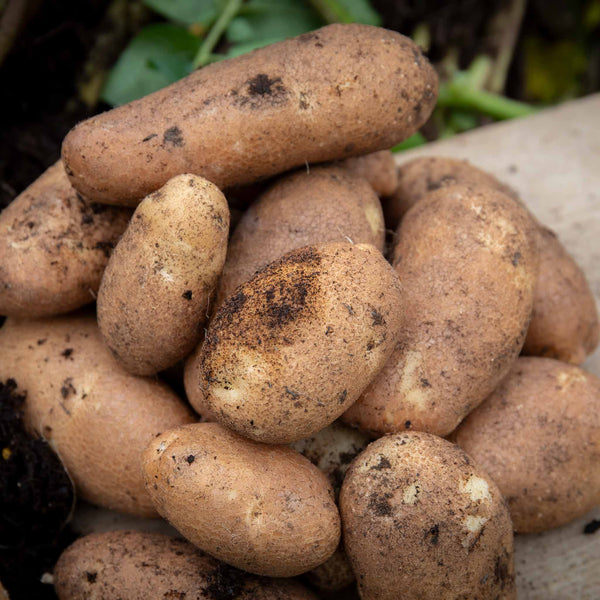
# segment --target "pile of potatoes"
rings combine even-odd
[[[416,45],[398,33],[361,25],[334,25],[204,68],[162,91],[80,123],[65,138],[62,158],[0,214],[0,313],[8,317],[0,332],[0,380],[13,378],[26,397],[25,422],[57,450],[82,500],[131,515],[166,518],[186,540],[136,531],[90,534],[64,551],[53,572],[58,598],[309,599],[356,583],[362,599],[515,599],[513,532],[541,531],[569,522],[600,502],[600,380],[578,366],[598,345],[599,328],[595,302],[584,276],[553,233],[536,221],[512,189],[464,161],[433,158],[414,160],[397,168],[388,149],[414,133],[430,116],[437,94],[437,75]],[[164,381],[183,383],[186,399]]]

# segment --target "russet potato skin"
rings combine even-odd
[[[543,531],[572,521],[600,504],[600,380],[581,368],[548,358],[522,357],[517,360],[508,376],[483,404],[470,414],[453,435],[454,440],[489,473],[508,501],[515,530],[522,533]]]
[[[152,375],[171,366],[191,353],[199,342],[209,303],[225,261],[229,226],[229,212],[226,199],[214,185],[198,176],[184,174],[173,178],[159,190],[144,199],[135,211],[130,224],[114,251],[104,274],[98,296],[98,322],[103,337],[113,354],[126,369],[137,375]]]
[[[67,313],[93,301],[111,250],[127,226],[131,213],[129,209],[91,204],[83,200],[72,187],[61,163],[57,162],[49,168],[14,200],[0,215],[0,315],[31,318]]]
[[[415,600],[425,598],[452,600],[459,598],[475,598],[483,600],[514,600],[516,596],[513,561],[513,535],[508,509],[497,486],[460,448],[436,436],[420,432],[408,432],[384,437],[374,442],[354,460],[348,472],[340,496],[340,508],[343,522],[345,547],[353,567],[362,600]]]
[[[19,391],[26,393],[24,418],[28,427],[46,439],[58,454],[74,482],[79,497],[94,504],[122,512],[142,516],[156,516],[156,512],[145,489],[141,468],[141,453],[151,439],[166,429],[194,421],[190,411],[168,387],[156,380],[132,376],[121,367],[103,344],[93,315],[77,314],[63,317],[32,320],[8,319],[0,331],[0,380],[15,379]]]
[[[268,177],[305,164],[330,161],[389,148],[412,134],[427,120],[434,106],[437,93],[437,74],[416,44],[401,34],[375,27],[355,24],[335,24],[234,58],[212,64],[153,94],[80,123],[65,137],[62,156],[73,185],[85,197],[99,202],[134,205],[173,176],[187,171],[201,175],[222,189]]]
[[[394,271],[374,246],[341,242],[310,246],[290,252],[258,273],[227,299],[211,321],[202,350],[185,364],[200,380],[188,379],[186,387],[192,407],[200,399],[199,413],[206,407],[221,423],[247,437],[268,443],[289,443],[311,435],[331,423],[353,403],[382,367],[392,351],[399,332],[403,308],[400,299],[400,284]],[[192,388],[199,388],[201,393],[196,396]]]
[[[381,151],[372,153],[361,156],[348,158],[337,163],[356,175],[365,178],[378,196],[383,197],[391,196],[395,192],[398,187],[398,170],[391,150],[383,150]]]
[[[134,531],[114,531],[88,535],[76,541],[63,552],[54,570],[54,583],[59,600],[149,600],[153,599],[180,600],[214,600],[220,598],[234,598],[238,600],[315,600],[314,595],[293,580],[276,580],[258,577],[245,573],[216,560],[185,541],[157,533],[149,533]]]
[[[216,423],[200,423],[171,430],[153,440],[143,454],[143,466],[147,488],[159,513],[191,542],[218,559],[255,574],[277,577],[298,575],[324,562],[336,550],[340,535],[340,521],[331,486],[324,475],[304,457],[288,447],[259,444],[241,437]]]
[[[345,422],[378,435],[412,429],[444,436],[450,433],[470,411],[486,398],[508,372],[522,348],[532,309],[534,285],[537,277],[537,257],[534,238],[534,225],[527,212],[508,196],[488,188],[455,186],[435,191],[425,197],[408,212],[397,233],[398,241],[394,251],[394,265],[402,284],[403,323],[400,339],[389,361],[356,403],[342,416]]]
[[[373,190],[366,180],[340,167],[326,166],[302,170],[282,178],[256,200],[245,213],[235,230],[228,249],[227,259],[220,282],[216,305],[221,306],[224,300],[232,294],[238,286],[251,279],[256,272],[292,250],[305,246],[321,243],[351,240],[355,243],[372,244],[383,252],[385,229],[380,202]]]
[[[586,357],[594,351],[598,345],[600,334],[600,326],[595,299],[583,272],[564,247],[554,232],[541,226],[538,230],[538,248],[540,259],[539,275],[536,284],[532,316],[523,350],[525,355],[543,356],[575,364],[582,364]]]

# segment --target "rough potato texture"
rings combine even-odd
[[[315,600],[314,595],[297,583],[290,580],[281,579],[277,580],[250,575],[204,554],[188,542],[156,533],[145,533],[134,531],[115,531],[88,535],[78,540],[63,552],[54,570],[55,589],[60,600],[252,600]]]
[[[153,440],[142,456],[147,487],[158,511],[191,542],[218,559],[253,573],[277,577],[298,575],[324,562],[336,549],[340,536],[340,517],[333,498],[333,491],[325,476],[305,458],[289,447],[264,445],[245,439],[215,423],[201,423],[173,429]]]
[[[386,362],[397,340],[403,309],[400,298],[400,285],[396,274],[374,246],[333,243],[306,247],[291,252],[261,271],[229,297],[213,318],[202,351],[185,366],[202,377],[195,383],[206,395],[199,412],[207,404],[210,411],[221,423],[252,439],[269,443],[288,443],[312,435],[332,422],[353,403]],[[190,401],[195,407],[195,395],[190,393]]]
[[[523,349],[524,354],[548,357],[580,365],[599,345],[600,328],[596,303],[583,272],[561,243],[554,232],[541,226],[538,230],[538,248],[540,260],[539,274],[535,289],[532,317]]]
[[[95,504],[119,511],[142,516],[157,516],[144,486],[140,457],[149,440],[167,428],[194,421],[190,412],[171,390],[159,381],[132,376],[118,364],[102,342],[94,316],[80,314],[50,319],[28,320],[8,319],[0,331],[0,380],[15,379],[20,392],[26,393],[25,420],[28,426],[48,441],[60,457],[73,480],[79,497]]]
[[[509,375],[484,403],[469,416],[454,433],[455,441],[484,468],[498,485],[508,502],[515,530],[519,532],[538,532],[568,523],[600,504],[600,380],[578,367],[547,358],[523,357],[517,360]]]
[[[348,158],[338,163],[357,175],[366,179],[377,194],[384,197],[392,195],[396,190],[398,186],[398,170],[392,153],[388,149],[377,152],[357,157]]]
[[[86,304],[93,302],[112,248],[126,228],[131,212],[127,209],[89,203],[83,200],[72,187],[60,162],[52,166],[14,200],[0,215],[0,315],[33,318],[70,312]]]
[[[352,461],[369,443],[370,437],[337,421],[312,436],[296,442],[290,446],[302,454],[320,469],[328,478],[333,487],[335,496],[337,500],[346,472]],[[318,588],[326,590],[340,590],[351,584],[355,578],[347,557],[343,548],[343,541],[334,554],[323,564],[306,574],[309,581]]]
[[[396,230],[402,218],[410,208],[427,194],[438,189],[458,185],[486,186],[501,192],[519,201],[518,194],[507,185],[501,182],[490,174],[474,166],[467,161],[442,157],[424,157],[414,159],[401,165],[397,170],[398,183],[394,193],[382,202],[387,227]]]
[[[63,144],[63,159],[73,184],[85,197],[100,202],[134,205],[175,175],[189,171],[204,176],[220,188],[251,182],[305,164],[346,158],[389,148],[412,134],[427,120],[434,106],[437,93],[437,75],[416,44],[398,33],[366,25],[336,24],[204,68],[154,94],[81,123],[69,133]]]
[[[362,600],[414,600],[426,598],[445,600],[467,599],[490,600],[516,600],[513,560],[513,535],[508,509],[497,486],[460,448],[435,436],[418,431],[384,437],[371,444],[351,465],[341,491],[340,506],[343,521],[345,546],[355,572]]]
[[[444,436],[451,432],[468,413],[486,398],[508,372],[523,345],[531,313],[537,270],[534,225],[527,212],[508,196],[489,188],[457,186],[432,192],[411,209],[401,224],[394,253],[394,264],[402,285],[403,327],[401,337],[390,359],[356,404],[344,416],[345,421],[377,434],[414,429]]]
[[[195,175],[181,175],[172,179],[159,190],[143,200],[136,210],[129,226],[114,251],[104,274],[98,296],[98,321],[102,336],[114,355],[127,370],[138,375],[152,375],[171,366],[191,353],[200,340],[210,298],[213,293],[226,257],[229,225],[229,211],[225,197],[213,184]]]
[[[256,272],[292,250],[305,246],[328,242],[351,240],[355,243],[372,244],[382,252],[386,235],[380,201],[366,180],[339,167],[316,167],[308,172],[304,170],[283,178],[255,201],[244,215],[232,237],[218,291],[217,306],[221,306],[224,300],[232,294],[238,286],[251,279]]]

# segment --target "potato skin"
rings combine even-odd
[[[343,421],[377,434],[414,429],[443,436],[449,434],[469,412],[485,399],[508,372],[523,345],[531,313],[537,270],[533,223],[526,211],[506,195],[491,189],[456,186],[431,192],[408,212],[398,231],[398,242],[394,251],[394,265],[402,284],[403,327],[401,337],[389,361],[358,401],[344,414]]]
[[[392,351],[398,334],[402,310],[398,277],[375,247],[342,242],[310,246],[292,251],[257,274],[253,279],[239,287],[213,317],[201,352],[185,366],[202,377],[193,386],[189,379],[187,388],[192,406],[196,405],[192,387],[199,387],[203,394],[199,412],[207,405],[210,411],[221,423],[247,437],[268,443],[289,443],[313,434],[334,421],[361,393],[382,367]]]
[[[398,33],[366,25],[334,24],[235,58],[212,64],[153,94],[80,123],[68,134],[63,145],[63,161],[75,188],[85,197],[99,202],[134,205],[174,175],[191,171],[208,179],[221,189],[252,182],[307,163],[325,162],[387,149],[409,136],[426,121],[434,106],[437,93],[437,75],[416,44]]]
[[[93,315],[77,314],[49,319],[27,320],[8,319],[0,331],[0,380],[15,378],[19,391],[26,392],[25,421],[28,427],[47,439],[60,457],[73,480],[79,497],[100,506],[139,516],[156,516],[156,512],[145,489],[140,466],[140,457],[149,440],[167,428],[194,421],[189,410],[168,387],[158,381],[132,376],[117,363],[103,343]]]
[[[483,600],[516,599],[513,560],[513,533],[507,507],[496,485],[460,448],[436,436],[420,432],[411,432],[384,437],[374,442],[351,464],[339,497],[343,522],[345,546],[357,578],[362,600],[395,600],[400,596],[407,600],[429,598],[454,600],[458,598],[475,598]]]
[[[114,355],[127,370],[137,375],[152,375],[171,366],[191,353],[199,342],[209,303],[225,261],[229,226],[229,211],[225,197],[213,184],[195,175],[181,175],[172,179],[158,191],[145,198],[135,211],[131,223],[113,253],[104,274],[98,296],[98,320],[101,334]]]
[[[14,200],[0,215],[0,315],[31,318],[67,313],[93,301],[112,248],[126,228],[131,213],[128,209],[90,204],[77,195],[59,161],[49,168]]]
[[[572,521],[600,504],[600,379],[578,367],[547,358],[522,357],[517,360],[508,376],[483,404],[470,414],[453,435],[455,441],[485,469],[498,485],[508,502],[515,530],[522,533],[543,531]]]
[[[224,300],[233,293],[238,286],[250,280],[256,272],[292,250],[313,244],[340,241],[371,244],[383,251],[385,236],[385,227],[380,202],[373,190],[364,178],[355,175],[340,167],[326,166],[303,170],[282,178],[256,200],[244,214],[233,235],[228,249],[227,258],[219,284],[216,306],[221,306]]]
[[[340,519],[333,497],[333,491],[325,476],[306,459],[289,447],[264,445],[243,438],[216,423],[199,423],[171,430],[153,440],[143,454],[143,466],[147,488],[159,513],[190,541],[216,558],[255,574],[277,577],[298,575],[322,563],[334,552],[340,538]]]
[[[378,152],[368,154],[361,156],[349,158],[336,163],[357,175],[366,179],[379,197],[386,197],[392,195],[396,190],[398,186],[398,170],[393,155],[390,150],[383,150]]]
[[[79,539],[64,551],[54,569],[55,588],[60,600],[79,600],[83,598],[90,600],[146,600],[154,598],[196,600],[212,600],[225,597],[243,600],[315,600],[314,596],[299,584],[293,581],[262,578],[245,573],[207,556],[188,542],[157,533],[146,533],[134,531],[115,531],[106,533],[92,534]]]
[[[575,364],[582,364],[586,357],[593,352],[598,345],[600,334],[600,327],[595,299],[583,272],[561,243],[554,232],[541,226],[538,230],[538,247],[540,262],[539,274],[535,289],[532,317],[523,349],[524,354],[552,358]]]
[[[396,230],[402,218],[410,208],[430,192],[443,188],[458,185],[486,186],[504,193],[514,199],[519,200],[518,194],[511,188],[490,174],[474,166],[466,160],[462,160],[442,157],[420,157],[407,162],[399,166],[397,172],[398,182],[395,191],[382,202],[383,206],[387,227]]]

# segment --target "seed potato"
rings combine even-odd
[[[170,180],[161,189],[144,199],[135,211],[131,223],[115,249],[104,274],[98,296],[98,320],[101,333],[112,353],[127,370],[137,375],[152,375],[171,366],[191,353],[200,340],[210,298],[214,291],[226,257],[229,223],[229,211],[225,197],[213,184],[195,175],[180,175]]]
[[[188,379],[186,389],[190,401],[201,413],[206,405],[219,422],[249,438],[269,443],[288,443],[310,436],[334,421],[360,394],[382,367],[392,351],[398,334],[402,310],[398,277],[374,246],[342,242],[305,247],[291,252],[258,273],[227,299],[211,321],[202,351],[185,365],[198,378],[195,382]]]
[[[340,162],[339,164],[353,173],[366,179],[378,196],[383,197],[391,196],[396,190],[398,186],[398,170],[392,153],[388,150],[381,151],[372,153],[361,156],[348,158]]]
[[[255,574],[277,577],[298,575],[324,562],[336,549],[340,536],[340,521],[331,486],[324,475],[306,459],[289,447],[260,444],[243,438],[215,423],[200,423],[171,430],[153,440],[144,453],[143,466],[147,488],[159,513],[191,542],[218,559]]]
[[[513,534],[507,507],[497,486],[460,448],[436,436],[419,431],[383,437],[372,443],[351,465],[341,490],[340,506],[343,522],[345,547],[355,572],[362,600],[407,600],[427,598],[446,600],[461,598],[484,600],[516,599],[513,560]]]
[[[93,315],[78,314],[49,319],[27,320],[8,319],[0,331],[0,381],[15,378],[19,392],[27,393],[24,418],[28,427],[47,440],[60,457],[73,480],[79,497],[92,503],[126,513],[143,516],[156,516],[156,512],[144,486],[140,459],[142,451],[153,437],[169,428],[194,421],[189,410],[168,387],[156,380],[132,376],[119,365],[103,344]]]
[[[534,225],[527,212],[511,198],[493,189],[456,186],[433,191],[413,207],[402,222],[398,231],[398,242],[394,250],[394,266],[402,283],[402,334],[391,358],[360,399],[343,417],[346,422],[376,434],[414,429],[444,436],[450,433],[468,413],[486,398],[505,376],[521,350],[531,315],[534,285],[537,277],[537,255],[535,246]]]
[[[74,186],[87,199],[107,203],[134,205],[178,173],[191,172],[201,175],[222,189],[278,174],[294,167],[365,154],[388,148],[411,135],[429,118],[437,95],[437,75],[417,45],[405,36],[380,28],[355,24],[335,24],[228,60],[214,63],[153,94],[80,123],[68,135],[63,144],[63,162]]]
[[[288,600],[315,600],[313,594],[294,581],[282,579],[276,580],[253,576],[218,561],[204,554],[188,542],[157,533],[145,533],[134,531],[116,531],[89,535],[78,540],[63,552],[54,570],[55,589],[60,600],[147,600],[152,599],[181,600]]]
[[[385,228],[379,199],[365,179],[353,174],[342,168],[328,166],[311,168],[309,172],[303,170],[282,178],[256,200],[244,214],[232,237],[218,291],[217,306],[221,306],[224,300],[233,293],[238,286],[251,279],[256,272],[292,250],[319,243],[351,240],[355,243],[372,244],[383,252]]]
[[[62,165],[59,161],[52,166],[14,200],[0,215],[0,315],[31,318],[67,313],[93,301],[112,248],[126,228],[131,212],[127,209],[91,204],[83,200],[71,186]]]
[[[508,501],[515,530],[519,532],[538,532],[568,523],[600,504],[600,380],[578,367],[547,358],[523,357],[517,360],[508,376],[481,406],[471,413],[454,434],[455,441],[490,474]]]

